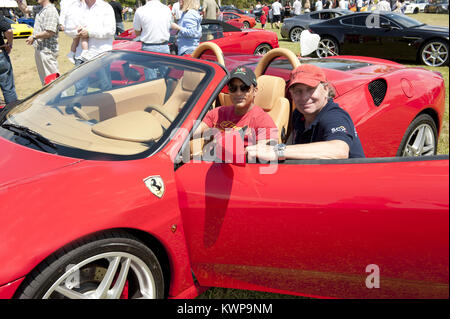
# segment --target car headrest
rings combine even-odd
[[[194,91],[205,75],[204,73],[198,72],[189,71],[185,70],[184,73],[182,80],[182,86],[183,90],[190,91]]]
[[[271,110],[276,103],[277,99],[285,96],[285,82],[282,78],[274,76],[266,75],[262,75],[257,79],[258,89],[255,100],[255,104],[261,107],[267,112]]]

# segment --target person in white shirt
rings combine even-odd
[[[133,24],[136,36],[140,36],[140,39],[143,43],[142,50],[170,54],[170,51],[168,43],[170,36],[170,31],[173,21],[172,13],[169,7],[163,4],[158,0],[150,0],[143,6],[137,9],[134,17]]]
[[[273,22],[275,22],[276,26],[276,28],[280,29],[281,15],[281,11],[282,7],[281,3],[277,0],[274,0],[276,1],[272,4],[273,16]]]
[[[300,0],[295,0],[293,4],[294,14],[295,15],[299,15],[301,14],[302,4]]]
[[[348,10],[348,1],[346,0],[340,0],[339,3],[339,8],[344,10]]]
[[[178,0],[177,2],[173,4],[172,8],[172,12],[173,16],[175,22],[179,20],[181,17],[182,13],[180,9],[180,3]]]
[[[378,2],[377,9],[380,11],[385,11],[389,12],[391,11],[391,7],[389,2],[385,0],[380,0],[382,1]]]
[[[65,33],[74,38],[78,36],[82,38],[89,38],[89,45],[88,52],[81,55],[82,50],[81,43],[77,47],[75,55],[75,66],[82,64],[100,54],[107,51],[112,50],[112,46],[116,29],[116,24],[114,10],[109,4],[102,0],[85,0],[85,5],[81,0],[70,7],[71,13],[83,17],[85,27],[72,29],[69,25],[66,25]],[[99,88],[106,91],[112,87],[109,67],[100,69],[97,73]],[[84,95],[88,92],[89,78],[83,78],[75,84],[76,91],[75,95]]]
[[[322,0],[317,0],[315,4],[315,11],[319,11],[323,9],[323,5]]]

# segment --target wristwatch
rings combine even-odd
[[[285,158],[285,153],[284,153],[286,148],[286,144],[276,144],[274,147],[274,151],[276,154],[279,160],[284,160]]]
[[[32,37],[35,41],[37,39],[36,36],[37,35],[32,35]]]

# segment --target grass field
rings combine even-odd
[[[34,51],[33,47],[27,46],[24,39],[14,39],[14,48],[11,55],[15,78],[16,89],[20,99],[26,97],[41,87],[34,60]],[[238,290],[233,289],[213,288],[203,294],[198,298],[224,298],[228,299],[245,298],[296,298],[291,296]],[[449,82],[449,66],[434,68],[428,67],[424,67],[431,70],[438,71],[444,75],[447,94],[446,99],[445,123],[439,140],[438,149],[438,154],[449,154],[449,142],[448,138],[449,132],[449,100],[448,96]],[[64,73],[73,68],[73,64],[71,64],[65,56],[69,51],[71,40],[64,33],[60,33],[59,41],[60,49],[60,54],[58,60],[60,73]],[[427,24],[447,26],[449,25],[448,15],[442,14],[417,14],[412,17]],[[270,24],[266,24],[266,29],[272,30],[278,34],[280,46],[290,49],[297,54],[299,53],[299,45],[281,38],[279,30],[270,28]],[[130,22],[125,22],[125,28],[132,28]],[[259,23],[256,27],[260,27]],[[418,66],[412,65],[408,62],[412,66]]]

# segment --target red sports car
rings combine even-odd
[[[234,53],[262,55],[274,48],[279,48],[277,33],[260,29],[250,30],[246,29],[244,30],[232,24],[219,20],[210,20],[206,19],[201,22],[202,28],[202,35],[201,42],[209,41],[218,45],[225,54]],[[120,34],[116,39],[115,45],[117,46],[119,40],[135,40],[136,36],[133,29],[129,29]],[[176,54],[177,50],[175,33],[174,32],[169,41],[169,45],[172,53]],[[135,49],[141,49],[141,42],[137,42],[133,47]],[[129,43],[124,46],[129,48]],[[233,24],[239,24],[238,21]]]
[[[255,101],[272,116],[279,127],[282,141],[288,138],[290,102],[284,93],[286,75],[300,60],[286,49],[272,50],[262,58],[251,56],[223,56],[217,46],[205,42],[193,53],[197,58],[205,50],[213,50],[219,62],[133,50],[110,51],[72,70],[19,103],[5,107],[0,116],[0,298],[194,298],[202,287],[223,287],[322,297],[367,298],[449,298],[449,156],[394,157],[399,155],[434,154],[444,110],[444,82],[439,74],[418,68],[410,69],[389,61],[346,57],[301,60],[321,66],[337,90],[336,101],[349,111],[354,120],[368,158],[341,160],[318,160],[257,163],[221,161],[201,146],[206,140],[192,138],[193,132],[208,111],[226,100],[227,68],[248,61],[258,76],[258,95]],[[226,154],[235,152],[225,147]]]
[[[222,14],[222,18],[224,22],[234,21],[239,22],[243,24],[244,28],[248,29],[249,28],[253,28],[256,24],[256,22],[255,18],[245,15],[234,12],[223,12]]]

